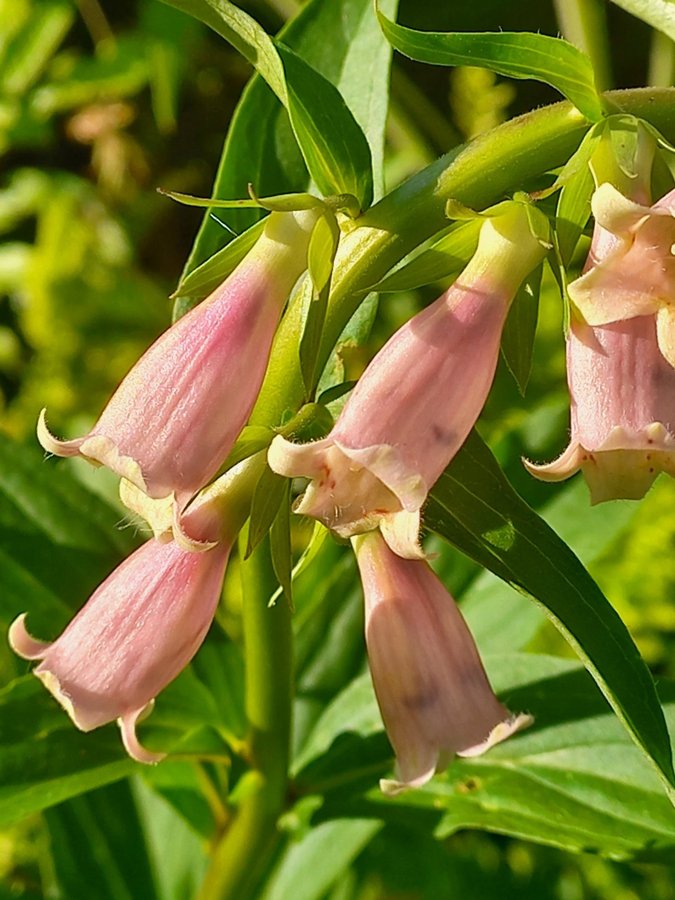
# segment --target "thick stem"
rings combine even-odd
[[[327,361],[342,331],[368,290],[408,253],[447,224],[444,211],[447,199],[456,199],[469,206],[482,209],[498,201],[534,177],[563,164],[577,147],[590,124],[568,103],[560,103],[527,114],[504,124],[449,153],[390,193],[364,214],[352,231],[344,235],[337,258],[319,358],[319,370]],[[298,341],[302,326],[300,305],[296,303],[290,306],[278,330],[268,371],[251,420],[255,424],[277,424],[285,411],[298,409],[304,399],[304,387],[299,364]],[[675,91],[666,89],[638,89],[608,93],[606,97],[613,105],[628,113],[643,117],[663,131],[667,139],[675,140]]]
[[[246,674],[245,702],[249,729],[247,742],[250,770],[241,786],[240,801],[232,824],[216,848],[198,900],[243,900],[254,896],[257,885],[278,838],[277,821],[285,806],[288,772],[292,703],[292,638],[290,609],[282,599],[270,608],[267,603],[278,585],[272,567],[268,540],[264,540],[242,565],[243,615]],[[243,530],[240,547],[245,548],[247,535]]]

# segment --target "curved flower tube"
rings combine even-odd
[[[384,723],[396,756],[395,779],[379,782],[383,792],[391,795],[427,783],[436,772],[445,768],[455,755],[467,757],[478,756],[534,721],[528,714],[512,715],[497,699],[491,689],[472,636],[456,604],[425,560],[405,560],[391,551],[377,532],[353,539],[365,597],[366,638],[371,676]]]
[[[192,536],[209,547],[199,554],[182,549],[177,542],[163,543],[151,539],[132,554],[107,577],[57,639],[50,643],[38,641],[27,632],[24,613],[15,620],[9,631],[9,642],[16,653],[26,659],[41,660],[34,673],[65,709],[76,726],[86,732],[117,719],[126,751],[139,762],[155,763],[165,756],[142,747],[136,735],[136,724],[151,711],[156,695],[186,667],[202,644],[213,619],[220,597],[225,568],[236,531],[241,519],[233,474],[229,473],[196,500],[182,519]]]
[[[413,558],[423,555],[418,542],[420,511],[428,492],[464,441],[482,409],[494,377],[503,325],[512,299],[522,279],[542,260],[545,250],[531,232],[523,204],[510,203],[507,212],[484,220],[475,256],[448,291],[398,330],[371,362],[351,394],[328,438],[299,446],[278,435],[269,447],[268,464],[279,475],[309,477],[311,482],[294,511],[316,518],[344,538],[380,527],[389,545],[400,555]]]
[[[76,440],[59,441],[47,429],[44,409],[38,424],[38,437],[45,450],[58,456],[81,456],[96,465],[106,465],[158,504],[152,513],[152,503],[135,503],[132,508],[146,514],[158,537],[164,539],[171,531],[174,518],[219,469],[250,414],[264,376],[274,333],[286,298],[306,266],[306,249],[317,214],[314,209],[270,215],[260,239],[231,275],[210,296],[161,335],[125,377],[89,434]],[[122,495],[137,497],[134,491]]]

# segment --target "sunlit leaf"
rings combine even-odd
[[[503,75],[520,79],[536,79],[551,85],[573,103],[590,121],[599,121],[603,115],[603,107],[596,89],[591,61],[579,49],[563,40],[545,35],[525,32],[471,33],[450,33],[422,32],[399,25],[378,12],[379,21],[386,37],[397,50],[415,60],[439,65],[484,67]]]

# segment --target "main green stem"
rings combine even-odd
[[[271,608],[268,603],[277,586],[270,555],[269,542],[266,538],[248,559],[242,562],[243,618],[246,665],[245,705],[249,729],[247,747],[250,770],[245,778],[234,820],[216,848],[198,900],[246,900],[254,897],[260,879],[278,838],[277,823],[286,803],[293,690],[292,685],[292,635],[290,609],[283,597]],[[247,537],[245,528],[239,544],[243,554]]]

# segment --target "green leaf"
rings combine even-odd
[[[340,238],[340,230],[334,215],[329,212],[318,219],[311,236],[308,252],[308,270],[312,288],[311,297],[307,306],[307,314],[300,346],[301,369],[308,396],[310,395],[318,377],[317,365],[322,333],[327,307],[334,261]]]
[[[301,841],[292,842],[270,875],[259,900],[323,900],[344,871],[381,828],[381,823],[367,819],[327,822],[313,828]]]
[[[542,610],[527,597],[491,572],[484,570],[460,596],[462,612],[481,651],[495,653],[524,649],[546,620]],[[582,478],[578,478],[568,484],[538,512],[546,523],[557,532],[586,567],[608,550],[617,537],[628,525],[638,511],[637,505],[617,502],[589,506],[587,488]]]
[[[255,193],[253,186],[249,184],[248,189],[250,197],[246,199],[226,199],[204,198],[171,190],[158,189],[158,193],[184,205],[201,208],[261,208],[270,211],[290,211],[310,209],[323,206],[323,202],[319,198],[307,193],[291,193],[267,197],[258,197]]]
[[[27,447],[0,436],[0,622],[5,626],[20,613],[30,609],[29,625],[36,625],[36,633],[46,638],[55,635],[69,617],[120,559],[137,545],[136,537],[128,530],[120,530],[121,513],[91,492],[72,476],[65,465],[45,462],[43,453],[36,447]]]
[[[381,192],[385,118],[387,114],[391,49],[380,31],[370,0],[311,0],[302,6],[299,14],[282,29],[279,38],[338,87],[366,135],[373,160],[375,196]],[[263,80],[257,75],[248,84],[236,110],[227,136],[212,194],[218,197],[244,197],[248,183],[253,182],[260,193],[272,194],[309,188],[308,175],[291,130],[287,115]],[[226,242],[222,229],[206,215],[186,267],[187,273]],[[257,210],[238,210],[228,214],[228,224],[238,233],[249,227],[260,216]],[[387,0],[387,13],[394,14],[397,0]],[[326,52],[326,34],[331,34],[330,52]]]
[[[203,22],[226,40],[256,69],[283,104],[287,104],[286,82],[283,67],[273,42],[261,26],[251,16],[227,0],[164,0],[164,1]]]
[[[0,826],[11,824],[34,812],[54,805],[91,789],[120,779],[131,773],[139,765],[128,758],[122,748],[118,730],[112,725],[86,735],[76,730],[69,718],[36,678],[30,675],[14,681],[0,692]]]
[[[279,49],[286,72],[289,104],[288,109],[292,126],[311,176],[324,196],[347,194],[355,196],[364,210],[369,206],[373,198],[372,164],[369,146],[364,134],[342,97],[338,89],[290,49],[280,44]]]
[[[292,568],[291,527],[290,518],[291,514],[290,503],[290,493],[291,481],[287,479],[283,498],[270,529],[270,550],[273,570],[289,605],[293,609],[292,578]]]
[[[675,820],[654,771],[612,714],[587,673],[573,661],[531,654],[485,655],[486,670],[499,697],[512,710],[527,710],[535,717],[534,725],[495,747],[482,757],[458,759],[423,788],[386,799],[373,782],[391,765],[391,750],[384,739],[375,697],[367,673],[356,679],[327,707],[310,736],[298,762],[298,783],[308,793],[325,787],[324,804],[315,819],[364,816],[416,825],[441,839],[462,828],[480,828],[574,851],[590,850],[610,857],[668,862],[675,848]],[[669,720],[675,724],[675,683],[661,686]]]
[[[588,668],[614,710],[633,738],[655,765],[668,786],[675,782],[672,765],[670,741],[651,676],[621,619],[574,554],[511,487],[489,449],[474,431],[436,484],[426,508],[425,524],[475,560],[540,603]]]
[[[132,778],[132,789],[143,828],[149,859],[153,869],[158,900],[181,900],[198,895],[208,861],[207,852],[207,842],[213,835],[213,828],[207,833],[199,834],[186,823],[182,812],[186,802],[204,803],[203,797],[197,790],[195,766],[183,763],[165,763],[161,766],[144,772],[143,782],[140,778]],[[192,772],[193,779],[186,778]],[[163,773],[168,773],[166,780]]]
[[[559,253],[564,267],[568,266],[581,235],[590,216],[590,202],[594,187],[594,181],[590,168],[586,164],[563,185],[560,193],[556,210],[556,229]]]
[[[26,25],[10,44],[6,58],[2,62],[0,81],[0,93],[20,95],[25,93],[38,78],[50,60],[72,25],[75,17],[75,11],[70,4],[61,0],[42,0],[41,5],[33,5],[29,21]],[[7,24],[3,21],[3,30]]]
[[[61,897],[95,897],[99,900],[134,900],[141,897],[153,900],[157,898],[141,823],[129,786],[125,782],[101,788],[47,810],[45,816],[54,871]]]
[[[613,3],[667,35],[671,40],[675,41],[675,6],[671,0],[612,0]]]
[[[528,276],[519,288],[508,315],[502,335],[501,350],[507,365],[516,382],[521,395],[524,396],[530,376],[535,335],[538,317],[540,287],[543,268],[543,264]]]
[[[254,66],[288,111],[294,133],[311,177],[323,194],[354,194],[363,208],[372,201],[372,167],[368,143],[360,127],[335,86],[290,49],[280,44],[277,49],[271,39],[254,19],[226,0],[164,0],[203,21],[226,39]]]
[[[385,17],[378,9],[378,16],[383,32],[392,45],[403,54],[417,61],[441,65],[458,66],[462,65],[483,67],[513,78],[539,80],[552,86],[575,105],[590,121],[599,121],[603,116],[603,107],[595,85],[592,65],[587,56],[574,46],[561,39],[539,34],[523,33],[451,33],[421,32],[401,26]]]
[[[267,448],[273,439],[276,432],[271,427],[265,426],[248,425],[243,428],[225,462],[219,470],[219,474],[223,474],[244,460]]]
[[[266,465],[259,479],[254,492],[251,505],[251,514],[245,558],[248,559],[253,551],[268,532],[276,516],[285,496],[287,480],[284,476],[277,475]]]
[[[380,292],[393,292],[413,290],[424,285],[445,279],[461,271],[474,254],[482,221],[478,216],[468,221],[454,226],[445,234],[437,238],[371,288]]]

